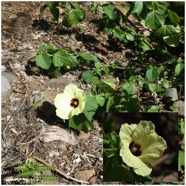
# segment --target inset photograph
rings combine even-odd
[[[104,127],[103,152],[103,180],[106,182],[119,182],[134,183],[138,182],[155,183],[164,182],[175,183],[181,181],[181,169],[184,169],[184,164],[182,154],[179,152],[183,152],[183,144],[181,142],[181,133],[180,128],[182,119],[178,117],[178,113],[114,113],[110,113],[107,117]]]

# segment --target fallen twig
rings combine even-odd
[[[68,179],[70,179],[76,182],[80,183],[89,184],[89,182],[82,180],[77,179],[72,177],[68,175],[56,168],[55,167],[55,171],[61,175],[67,178]],[[46,165],[47,166],[51,166],[51,165],[43,160],[36,156],[33,157],[33,158],[42,163]]]

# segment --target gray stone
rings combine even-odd
[[[55,113],[56,108],[55,107],[53,104],[54,102],[55,97],[58,93],[55,91],[49,90],[45,90],[47,91],[41,92],[37,91],[33,92],[32,96],[30,96],[30,98],[28,102],[27,102],[30,108],[31,107],[38,108],[42,106],[42,109],[39,109],[38,112],[43,116],[47,118],[48,118],[52,117]]]
[[[6,69],[5,65],[1,65],[1,72],[7,71],[6,70]]]
[[[172,88],[168,89],[164,97],[164,102],[169,105],[172,105],[173,102],[177,100],[178,100],[178,96],[177,89],[175,88]]]
[[[11,90],[11,86],[9,80],[5,77],[2,75],[1,76],[1,98],[2,102],[6,101],[10,95]]]
[[[173,106],[175,106],[179,109],[178,113],[183,116],[185,115],[185,106],[184,108],[185,104],[184,101],[178,100],[180,101],[175,101],[173,104]]]
[[[10,72],[4,72],[6,71],[2,72],[2,75],[8,79],[10,83],[11,83],[18,80],[18,77],[12,73]]]
[[[65,87],[66,86],[70,83],[68,79],[63,77],[61,77],[57,79],[51,79],[45,82],[44,85],[47,89],[47,87],[63,90]]]
[[[95,170],[93,169],[89,169],[91,170],[84,170],[75,172],[74,176],[75,174],[75,178],[86,181],[90,181],[88,180],[93,177],[95,174]]]

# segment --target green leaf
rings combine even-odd
[[[103,80],[102,81],[102,82],[110,86],[111,87],[113,88],[111,89],[115,89],[116,83],[119,81],[115,78],[108,78]]]
[[[59,15],[59,9],[57,8],[58,4],[58,2],[46,2],[46,4],[50,9],[50,11],[53,16],[55,21],[58,21]]]
[[[180,135],[184,135],[185,131],[185,122],[183,118],[179,119],[179,133]]]
[[[108,75],[110,71],[108,66],[106,66],[103,68],[103,72],[104,71],[106,75]]]
[[[73,9],[68,12],[64,19],[62,23],[64,26],[70,27],[70,26],[78,24],[84,17],[85,15],[84,11],[78,8],[74,9]]]
[[[126,33],[126,39],[130,41],[134,41],[134,36],[130,33]]]
[[[143,2],[141,1],[137,1],[134,3],[134,7],[132,12],[137,14],[139,16],[143,9]]]
[[[57,52],[53,55],[53,60],[54,66],[59,67],[63,67],[61,66],[69,67],[67,66],[72,67],[73,67],[77,65],[78,63],[77,58],[74,56],[69,54],[64,51],[61,50]]]
[[[46,2],[46,5],[51,9],[56,9],[57,5],[58,7],[58,2]]]
[[[92,122],[88,121],[84,114],[83,113],[76,116],[73,116],[69,121],[69,127],[70,127],[77,130],[87,132],[92,130],[93,129],[93,125]]]
[[[90,121],[92,120],[92,118],[94,115],[98,107],[98,104],[96,98],[93,96],[87,96],[86,105],[85,103],[84,113],[87,119]]]
[[[78,55],[79,56],[85,60],[88,61],[94,61],[98,60],[97,57],[91,54],[90,54],[83,52],[79,52]]]
[[[94,78],[94,74],[91,70],[87,70],[83,72],[81,76],[84,82],[85,81],[86,83],[90,83],[92,78],[93,76]]]
[[[50,67],[52,63],[52,59],[51,58],[48,54],[44,53],[42,54],[36,55],[36,65],[46,70],[48,70]]]
[[[105,98],[99,95],[97,95],[96,98],[96,100],[100,106],[103,106],[105,102]]]
[[[52,77],[56,78],[60,76],[61,74],[60,68],[59,67],[55,67],[53,64],[53,62],[48,70],[48,72]]]
[[[179,75],[181,71],[184,67],[184,64],[182,63],[180,63],[176,65],[175,70],[175,75]]]
[[[180,17],[174,12],[170,10],[168,10],[168,14],[169,18],[170,19],[172,24],[175,26],[180,22]]]
[[[161,108],[162,110],[162,107],[157,105],[154,105],[150,107],[147,112],[158,112]]]
[[[43,53],[48,53],[52,54],[56,52],[56,51],[52,46],[48,44],[46,44],[42,45],[40,48],[39,46],[38,53],[38,54]]]
[[[97,84],[97,87],[101,89],[102,91],[107,92],[113,93],[115,90],[108,84],[103,82],[99,82],[101,83]]]
[[[146,71],[146,77],[150,82],[154,82],[158,80],[158,75],[159,77],[158,70],[155,68],[150,68],[150,69]]]
[[[148,84],[149,89],[151,92],[155,92],[156,88],[156,85],[153,83],[149,83],[151,84]]]
[[[94,63],[94,65],[96,69],[100,69],[101,67],[101,63],[102,62],[98,61]]]
[[[184,76],[185,72],[185,71],[183,68],[178,76],[176,76],[176,78],[173,83],[172,87],[178,87],[180,85],[184,85],[185,81],[184,83],[185,75]]]
[[[172,47],[176,47],[179,46],[179,41],[180,37],[177,33],[177,35],[167,36],[163,37],[163,38],[165,42],[166,43],[170,46]]]
[[[153,1],[152,4],[154,7],[154,9],[158,9],[162,11],[163,12],[165,12],[167,9],[169,5],[169,3],[165,2],[161,1],[163,2],[157,1]]]
[[[159,93],[164,92],[165,92],[165,88],[161,85],[157,85],[156,88],[155,92],[158,92],[156,93],[160,92]]]
[[[106,112],[110,112],[108,111],[116,105],[118,105],[121,99],[119,96],[110,96],[108,99],[107,103],[106,104]]]
[[[69,2],[73,8],[80,8],[79,5],[79,3],[74,1],[75,2]]]
[[[46,3],[45,5],[41,6],[40,9],[40,13],[43,13],[44,11],[47,7]]]
[[[50,9],[51,14],[52,14],[55,21],[58,21],[59,17],[59,9],[57,8],[53,9]]]
[[[129,95],[135,92],[135,86],[134,86],[130,83],[124,83],[122,86],[122,90],[127,92],[128,94]]]
[[[155,31],[154,34],[159,37],[169,36],[177,34],[176,28],[172,25],[163,25]]]
[[[91,83],[94,85],[96,85],[100,83],[100,81],[98,77],[97,76],[93,76],[91,79]]]
[[[143,51],[147,51],[150,50],[150,47],[145,41],[141,40],[139,44],[139,47],[143,49]]]
[[[174,105],[173,105],[169,107],[173,112],[178,112],[180,110]]]
[[[106,5],[108,6],[103,6],[104,13],[109,17],[109,19],[113,20],[117,18],[117,13],[115,11],[115,6],[113,5]]]
[[[169,88],[169,83],[167,82],[163,82],[163,87],[167,89]]]
[[[113,62],[115,63],[112,63],[111,67],[114,69],[115,69],[119,66],[118,62]]]
[[[131,97],[124,103],[126,105],[124,105],[127,111],[130,112],[139,112],[140,108],[139,103],[139,101],[136,95],[134,95]]]
[[[154,30],[158,28],[164,24],[165,20],[165,16],[163,11],[159,9],[157,10],[156,10],[148,14],[145,20],[145,24],[149,29]]]
[[[183,166],[185,166],[185,156],[183,151],[179,151],[178,164],[178,170],[180,171],[184,171]]]

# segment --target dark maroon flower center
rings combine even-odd
[[[130,143],[129,148],[131,152],[134,156],[140,156],[142,153],[140,149],[141,149],[141,145],[136,143],[134,143],[134,141]]]
[[[79,100],[77,98],[73,98],[70,103],[70,106],[76,108],[79,104]]]

